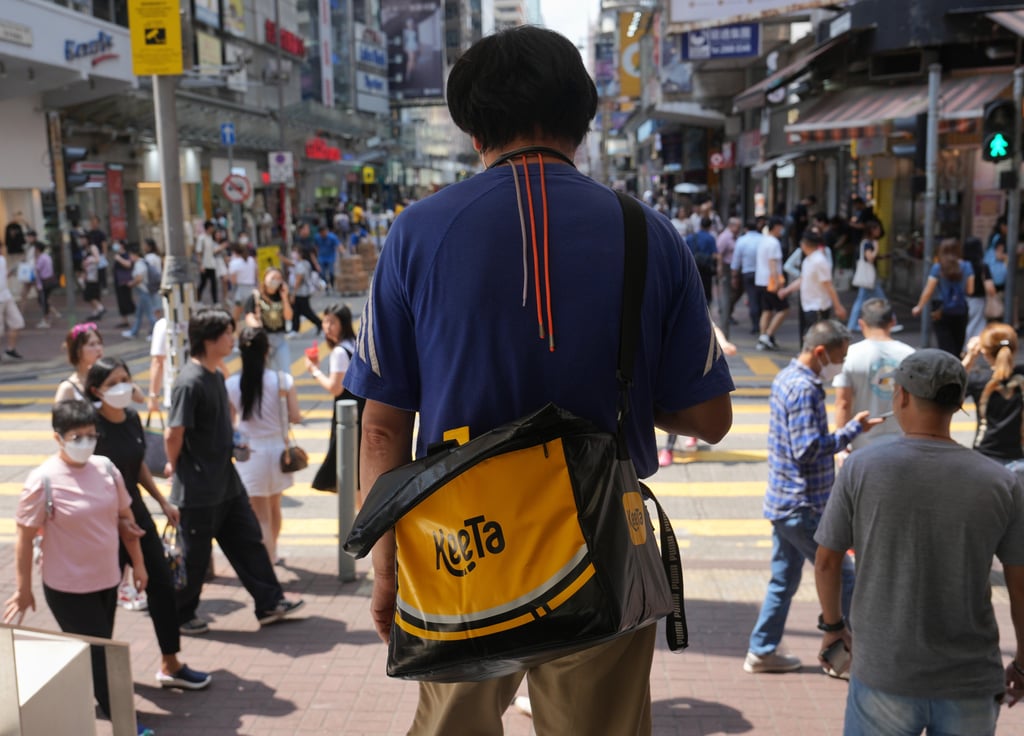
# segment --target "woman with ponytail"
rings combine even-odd
[[[1018,342],[1016,331],[1008,324],[995,322],[988,324],[979,337],[970,339],[963,361],[964,366],[969,372],[968,393],[977,403],[978,423],[973,446],[979,452],[1014,469],[1024,469],[1024,450],[1021,445],[1024,431],[1024,368],[1016,365]],[[988,367],[971,372],[979,355],[983,357]]]
[[[263,328],[248,326],[242,330],[238,341],[243,370],[227,379],[226,387],[238,431],[247,435],[250,452],[248,460],[235,463],[235,467],[245,487],[253,510],[261,528],[264,544],[272,561],[277,561],[277,543],[282,524],[281,499],[282,492],[293,485],[293,474],[281,471],[279,459],[285,448],[283,426],[302,421],[294,381],[290,374],[282,370],[274,371],[267,365],[270,346],[267,333]]]

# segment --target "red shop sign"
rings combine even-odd
[[[305,154],[307,158],[312,160],[339,161],[341,158],[341,152],[340,148],[332,146],[324,139],[320,137],[315,137],[307,140],[305,147]]]

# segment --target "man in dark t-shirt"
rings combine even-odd
[[[229,405],[223,377],[216,366],[233,351],[234,320],[223,309],[202,309],[191,317],[188,328],[191,360],[184,366],[173,386],[166,441],[168,462],[167,475],[173,475],[171,502],[180,508],[182,537],[185,547],[187,584],[178,594],[178,617],[181,633],[196,635],[208,632],[208,624],[196,614],[211,553],[211,541],[215,538],[255,603],[255,614],[261,625],[273,624],[304,606],[303,600],[285,599],[262,539],[260,528],[240,479],[232,463],[233,433]]]

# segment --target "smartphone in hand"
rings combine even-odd
[[[838,639],[819,653],[819,657],[826,662],[827,662],[832,671],[828,673],[835,677],[839,677],[845,674],[849,669],[851,661],[851,654],[845,643],[842,639]]]

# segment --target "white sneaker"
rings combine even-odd
[[[800,659],[793,656],[781,654],[776,651],[760,656],[748,651],[743,666],[744,671],[750,673],[780,673],[798,670],[802,665]]]

